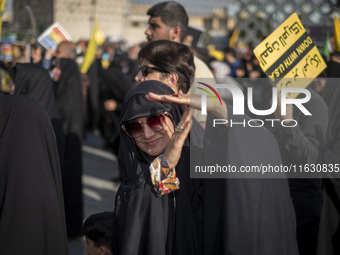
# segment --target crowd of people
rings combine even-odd
[[[257,109],[270,109],[272,100],[272,84],[266,79],[255,81],[266,77],[250,47],[223,49],[225,60],[220,61],[200,50],[184,44],[188,26],[188,16],[183,6],[173,1],[156,3],[147,12],[150,24],[145,32],[147,42],[126,48],[122,42],[106,42],[97,48],[97,56],[86,73],[79,72],[86,49],[86,42],[61,42],[56,49],[32,48],[31,63],[1,61],[0,124],[0,248],[3,254],[67,254],[67,240],[85,235],[88,254],[159,255],[202,254],[206,255],[234,254],[289,255],[338,254],[340,250],[340,186],[336,175],[330,171],[312,178],[282,175],[278,178],[192,178],[189,164],[226,165],[325,165],[339,168],[340,160],[339,83],[340,53],[335,52],[326,69],[308,88],[312,98],[304,105],[312,116],[306,116],[294,105],[288,105],[284,115],[279,108],[270,116],[257,116],[245,106],[245,115],[234,115],[230,94],[221,94],[221,105],[207,99],[207,115],[201,115],[201,94],[194,85],[196,81],[233,83],[246,94],[252,88],[253,105]],[[82,142],[88,132],[93,132],[105,138],[105,148],[118,156],[120,184],[116,197],[112,198],[113,210],[92,215],[84,221],[82,186]],[[263,119],[296,120],[298,124],[290,128],[278,125],[258,128],[238,126],[231,127],[227,121],[215,129],[213,119],[232,120],[238,122]]]

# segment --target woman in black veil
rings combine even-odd
[[[44,108],[33,99],[26,96],[15,95],[11,96],[0,96],[0,215],[0,250],[3,255],[21,254],[52,255],[68,255],[61,175],[55,136],[49,118]]]
[[[17,63],[13,66],[6,66],[1,63],[0,64],[7,71],[13,81],[13,86],[11,94],[25,95],[33,98],[43,105],[49,116],[51,120],[53,126],[57,141],[58,150],[60,161],[61,168],[63,165],[63,156],[65,143],[65,139],[61,121],[58,112],[54,96],[53,83],[48,73],[45,69],[38,65],[29,63]]]
[[[68,238],[75,238],[82,235],[83,207],[82,184],[82,150],[81,150],[83,134],[83,118],[84,110],[80,71],[74,59],[62,58],[60,60],[60,66],[55,67],[54,70],[56,73],[56,69],[60,68],[59,78],[56,74],[54,80],[55,98],[65,137],[64,163],[63,170],[63,186],[65,209],[67,228]]]
[[[150,92],[172,95],[174,91],[168,86],[158,81],[145,81],[133,87],[127,95],[122,106],[122,123],[124,130],[131,130],[129,123],[133,120],[165,113],[169,113],[167,127],[169,131],[167,139],[155,131],[149,139],[143,132],[144,142],[139,142],[138,138],[131,138],[128,132],[121,131],[121,138],[119,158],[120,173],[123,181],[117,193],[115,211],[117,225],[116,240],[117,254],[198,254],[198,234],[197,224],[200,220],[200,201],[198,191],[199,182],[189,179],[189,172],[190,154],[189,147],[190,141],[186,137],[190,128],[190,115],[188,109],[184,114],[184,108],[180,106],[156,102],[149,102],[145,96]],[[178,163],[172,161],[171,157],[167,158],[169,170],[176,166],[176,173],[165,182],[172,182],[171,187],[179,185],[168,194],[155,187],[155,183],[151,177],[149,167],[154,160],[160,158],[159,154],[166,155],[170,148],[175,148],[180,157]],[[180,121],[184,128],[175,132],[175,127]],[[146,124],[142,124],[143,130],[147,129]],[[177,175],[180,183],[175,184]]]
[[[61,167],[63,167],[63,164],[65,140],[64,133],[55,100],[54,95],[53,87],[53,83],[47,71],[39,65],[27,63],[17,63],[12,71],[15,87],[14,94],[24,95],[29,96],[35,99],[44,106],[51,120],[56,136]]]

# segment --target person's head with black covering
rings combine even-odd
[[[123,135],[121,135],[124,144],[128,144],[130,140],[131,149],[136,148],[137,154],[141,157],[140,160],[151,163],[150,159],[155,157],[164,152],[166,147],[170,141],[172,135],[174,131],[174,127],[179,121],[183,112],[183,108],[177,105],[169,104],[158,102],[150,102],[145,97],[150,91],[159,94],[165,94],[170,95],[175,93],[169,86],[159,81],[152,80],[150,81],[146,81],[134,86],[127,94],[123,103],[122,110],[123,114],[122,115],[121,122]]]
[[[2,70],[9,74],[13,82],[13,87],[9,93],[11,94],[24,95],[32,97],[44,106],[49,115],[51,120],[59,118],[55,104],[53,88],[53,84],[47,70],[40,66],[35,64],[27,63],[16,63],[14,66],[8,67],[3,66],[4,70]]]
[[[40,66],[35,64],[22,64],[18,63],[14,70],[14,81],[15,87],[14,94],[17,94],[29,96],[35,99],[43,105],[47,111],[51,119],[59,119],[59,114],[58,114],[54,98],[53,83],[49,75],[47,70]]]
[[[183,44],[165,40],[160,40],[158,41],[152,41],[145,45],[140,51],[138,55],[140,66],[140,70],[135,78],[137,82],[140,82],[148,80],[159,80],[171,87],[177,94],[180,89],[185,93],[187,93],[194,79],[195,69],[193,54],[189,47]]]
[[[55,95],[57,99],[62,96],[63,97],[67,97],[68,101],[71,98],[78,97],[82,97],[82,93],[81,80],[80,71],[78,66],[74,60],[69,58],[60,58],[59,61],[59,67],[61,71],[60,77],[56,82],[56,79],[54,84],[55,88]]]
[[[82,137],[83,106],[84,101],[83,97],[81,78],[80,72],[77,64],[73,59],[65,58],[60,58],[60,66],[61,74],[58,81],[54,82],[55,96],[58,110],[61,120],[63,124],[65,134],[72,133],[76,134],[80,137]]]
[[[176,163],[176,179],[173,184],[177,184],[177,176],[180,183],[180,188],[159,198],[152,179],[149,168],[154,165],[154,161],[160,158],[168,145],[172,142],[171,138],[177,135],[174,127],[178,125],[184,112],[184,107],[179,105],[147,100],[146,96],[151,92],[163,95],[171,95],[175,93],[168,85],[156,80],[150,80],[135,85],[127,94],[123,103],[121,120],[120,145],[118,157],[119,166],[122,182],[116,195],[115,214],[117,224],[116,241],[117,253],[122,254],[136,254],[141,252],[147,254],[156,254],[152,251],[158,251],[157,254],[173,254],[172,250],[188,250],[190,255],[195,248],[197,240],[195,226],[195,219],[192,198],[196,189],[188,171],[190,167],[190,144],[189,137],[185,138],[178,163]],[[174,197],[176,197],[176,211],[173,210]],[[175,240],[178,247],[173,246]],[[139,230],[135,231],[137,225]]]

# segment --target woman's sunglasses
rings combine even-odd
[[[143,129],[143,124],[147,124],[151,130],[152,129],[154,132],[158,132],[164,129],[165,117],[167,116],[171,118],[171,120],[173,120],[172,115],[168,112],[164,112],[162,113],[150,116],[145,120],[147,121],[136,121],[125,123],[122,125],[122,129],[125,131],[128,136],[135,139],[143,135],[144,127]]]
[[[147,77],[149,73],[149,69],[157,71],[163,73],[169,73],[169,72],[161,68],[149,66],[147,65],[142,65],[144,66],[139,66],[139,70],[140,70],[143,77]]]

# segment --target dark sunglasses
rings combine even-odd
[[[139,66],[139,70],[140,70],[143,77],[147,77],[149,73],[149,69],[157,71],[163,73],[169,73],[169,72],[161,68],[155,67],[144,65],[143,66]]]
[[[122,124],[122,128],[129,137],[133,138],[137,138],[143,135],[144,127],[143,129],[143,124],[147,124],[154,132],[158,132],[164,129],[165,117],[167,116],[171,118],[172,121],[173,119],[172,115],[168,112],[164,112],[159,114],[153,115],[148,117],[146,121],[135,121]]]

